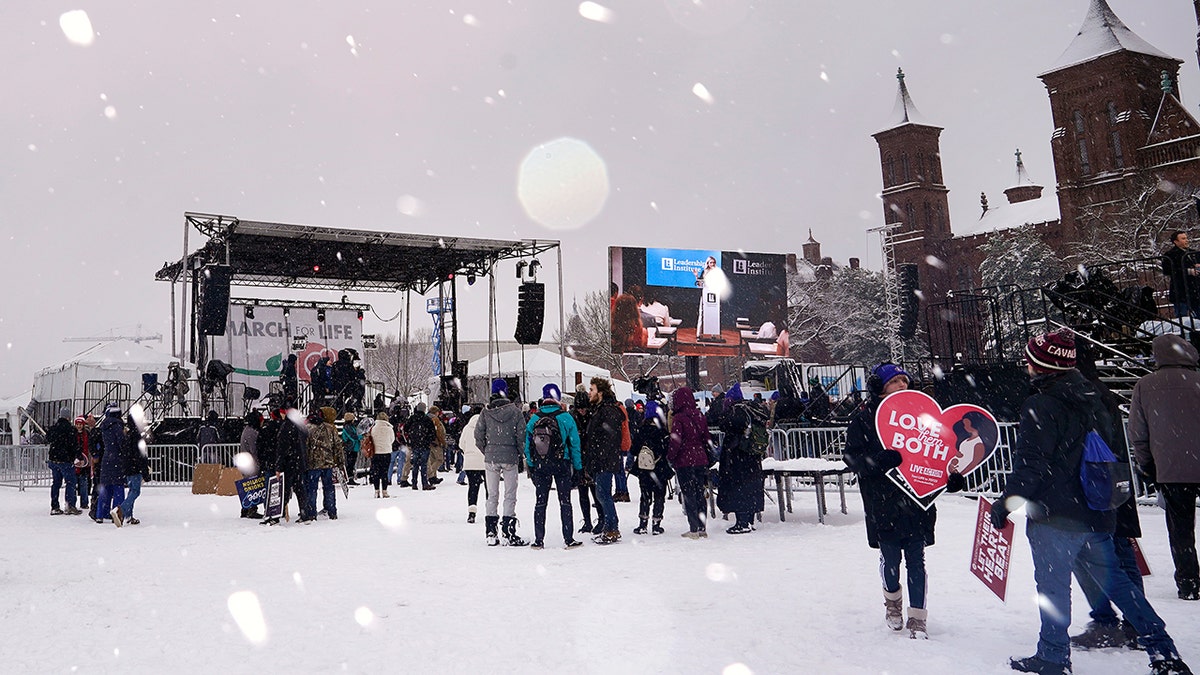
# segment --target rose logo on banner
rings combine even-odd
[[[899,467],[888,472],[888,476],[923,508],[928,508],[944,488],[950,472],[967,474],[983,463],[995,450],[999,441],[998,425],[991,413],[981,407],[969,404],[957,404],[943,410],[934,398],[915,390],[902,390],[887,397],[881,404],[875,416],[876,429],[883,447],[899,451],[903,459]]]

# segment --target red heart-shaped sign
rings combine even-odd
[[[943,410],[935,399],[917,390],[902,390],[883,399],[875,417],[876,429],[883,447],[899,451],[903,458],[898,470],[916,498],[924,498],[944,488],[950,471],[955,471],[965,475],[981,464],[994,452],[999,440],[998,426],[993,415],[981,407],[969,404],[957,404]]]

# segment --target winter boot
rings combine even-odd
[[[1036,673],[1043,675],[1071,675],[1072,671],[1070,662],[1064,663],[1057,663],[1048,661],[1036,656],[1021,658],[1010,658],[1010,667],[1014,670],[1021,672]]]
[[[51,515],[62,515],[65,513],[64,512],[61,508],[57,507],[52,507],[50,514]]]
[[[476,519],[477,507],[473,505],[469,506],[469,511],[467,519],[467,523],[475,523]]]
[[[652,534],[657,535],[664,534],[665,530],[661,526],[661,518],[655,518],[652,522]]]
[[[926,628],[927,610],[923,608],[914,608],[910,607],[908,610],[908,620],[906,626],[910,633],[910,639],[928,639]]]
[[[514,517],[505,517],[502,521],[502,529],[504,540],[506,545],[519,547],[528,545],[528,542],[517,535],[516,530],[519,521]]]
[[[899,631],[904,627],[903,609],[903,594],[902,590],[891,593],[884,591],[885,601],[885,621],[888,627],[894,631]]]
[[[119,506],[110,511],[110,515],[112,519],[114,525],[119,528],[123,525],[124,519],[124,514]]]
[[[487,546],[499,546],[499,538],[497,532],[497,528],[499,520],[499,516],[485,516],[485,527]]]
[[[382,498],[390,498],[390,497],[386,488],[385,487],[382,491]]]
[[[633,533],[638,535],[642,535],[647,533],[648,523],[648,519],[642,516],[639,520],[639,526],[633,529]]]
[[[376,489],[374,495],[375,498],[377,499],[381,498],[381,491],[380,489]]]
[[[1072,648],[1084,650],[1101,649],[1126,646],[1128,641],[1119,623],[1102,623],[1095,621],[1090,621],[1085,628],[1084,632],[1069,639]]]
[[[1192,672],[1186,664],[1179,658],[1163,659],[1155,660],[1150,662],[1151,671],[1151,675],[1192,675]]]

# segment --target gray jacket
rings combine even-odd
[[[473,434],[477,445],[483,453],[486,462],[500,464],[516,464],[521,456],[520,448],[523,444],[526,420],[519,407],[506,398],[498,397],[492,399],[479,416],[479,421]]]
[[[1128,434],[1138,465],[1144,468],[1153,465],[1159,483],[1200,483],[1200,372],[1196,371],[1198,352],[1193,346],[1178,335],[1162,335],[1153,339],[1153,352],[1158,370],[1138,380],[1132,393]]]

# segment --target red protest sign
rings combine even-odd
[[[1128,541],[1133,550],[1140,575],[1144,577],[1152,574],[1148,563],[1137,539],[1129,536]]]
[[[992,504],[983,496],[979,500],[979,506],[970,566],[971,572],[978,578],[1003,602],[1005,601],[1007,582],[1012,552],[1012,544],[1015,528],[1011,521],[1006,523],[1003,529],[998,530],[991,525]]]
[[[899,451],[904,459],[897,471],[907,484],[911,496],[927,508],[922,501],[943,489],[951,471],[967,474],[985,461],[996,449],[999,438],[999,428],[994,417],[986,409],[970,404],[957,404],[943,410],[934,398],[915,390],[902,390],[887,397],[881,404],[875,416],[876,429],[883,447]]]

